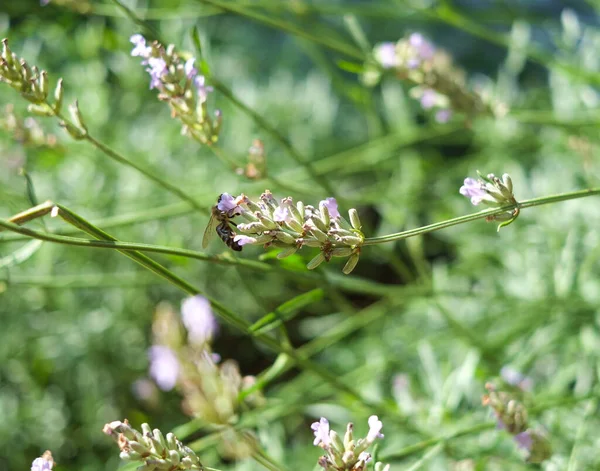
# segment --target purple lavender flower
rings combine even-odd
[[[418,59],[422,60],[427,60],[432,58],[435,52],[435,48],[432,43],[428,41],[419,33],[412,33],[409,38],[409,44],[416,50]]]
[[[328,210],[330,217],[333,219],[340,217],[340,215],[338,209],[338,205],[336,199],[332,197],[329,197],[319,203],[319,204],[324,203]]]
[[[376,415],[373,415],[368,418],[369,431],[367,435],[366,440],[371,443],[377,438],[382,438],[385,436],[381,432],[383,425]]]
[[[525,431],[518,434],[513,437],[515,441],[519,447],[528,451],[529,452],[533,451],[532,450],[533,443],[533,439],[529,431]]]
[[[140,34],[135,34],[130,37],[130,41],[135,46],[131,52],[131,56],[137,56],[141,57],[145,59],[141,64],[146,64],[152,52],[152,48],[147,46],[145,38]]]
[[[441,109],[436,112],[435,117],[436,122],[443,124],[449,121],[452,115],[452,111],[449,109]]]
[[[32,463],[31,467],[31,471],[51,471],[53,466],[53,462],[45,459],[42,457],[37,457]]]
[[[223,212],[227,212],[230,217],[237,214],[241,214],[241,209],[237,203],[235,198],[227,193],[223,193],[220,197],[217,205],[217,209]]]
[[[290,210],[291,200],[290,198],[285,198],[281,200],[281,204],[274,210],[273,215],[273,220],[277,222],[290,222],[292,219],[292,214]]]
[[[198,72],[194,65],[195,65],[195,61],[196,59],[192,57],[192,58],[188,59],[185,64],[184,66],[184,70],[186,77],[190,80],[194,78],[197,74]]]
[[[149,73],[151,77],[150,89],[157,88],[162,84],[161,78],[165,76],[168,72],[167,65],[164,59],[157,57],[150,57],[148,60],[149,67],[146,69]]]
[[[213,87],[205,85],[206,78],[202,75],[196,75],[194,79],[194,85],[197,91],[197,98],[200,103],[204,103],[207,99],[208,94],[214,90]]]
[[[150,375],[162,390],[167,391],[172,390],[178,380],[180,366],[175,353],[168,347],[160,345],[155,345],[150,348],[148,352],[150,363]]]
[[[247,244],[252,244],[256,243],[256,239],[252,237],[240,234],[239,234],[234,237],[234,243],[235,241],[238,245],[243,246]]]
[[[423,92],[422,97],[421,95],[420,103],[423,109],[429,109],[435,106],[437,99],[437,95],[435,91],[431,89],[425,89]]]
[[[383,68],[387,69],[392,68],[398,65],[398,61],[396,53],[396,44],[392,42],[386,42],[379,45],[375,51],[375,55],[377,59]]]
[[[322,417],[319,422],[315,422],[311,424],[311,428],[314,432],[315,438],[313,444],[316,446],[321,446],[324,448],[330,445],[330,433],[329,423],[327,419]]]
[[[202,296],[198,295],[185,299],[182,303],[181,313],[183,322],[188,332],[188,338],[191,344],[203,344],[212,339],[218,328],[217,322],[211,310],[210,302]]]
[[[464,196],[470,198],[473,205],[478,205],[487,196],[487,192],[483,189],[481,183],[476,180],[472,178],[466,178],[464,181],[464,185],[460,188],[459,192]]]

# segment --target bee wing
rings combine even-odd
[[[203,235],[202,246],[205,249],[216,234],[216,228],[219,224],[219,220],[212,214]]]

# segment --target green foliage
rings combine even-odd
[[[474,208],[457,192],[465,177],[488,172],[511,174],[517,201],[600,186],[598,93],[600,32],[588,13],[599,5],[589,2],[576,13],[554,4],[551,12],[492,4],[472,11],[453,6],[453,2],[231,1],[220,0],[129,2],[124,10],[115,2],[92,2],[90,11],[77,10],[67,0],[40,7],[35,0],[0,4],[0,36],[9,38],[12,51],[48,72],[51,91],[62,76],[65,105],[77,100],[90,135],[157,179],[112,159],[86,139],[74,141],[53,118],[35,118],[52,139],[34,142],[0,126],[0,217],[4,220],[48,199],[63,205],[119,240],[193,250],[195,254],[145,253],[223,307],[215,313],[232,315],[213,344],[213,351],[238,361],[242,375],[255,375],[267,403],[240,416],[239,430],[255,430],[263,455],[232,463],[218,456],[219,435],[208,425],[183,413],[178,392],[160,392],[158,401],[143,401],[135,394],[136,381],[147,377],[153,312],[162,301],[178,308],[186,293],[115,250],[32,241],[22,235],[0,232],[0,444],[0,469],[25,469],[48,448],[62,470],[115,470],[119,465],[117,449],[101,432],[104,423],[127,417],[136,428],[144,421],[185,441],[207,466],[222,469],[313,469],[322,450],[312,446],[310,423],[324,416],[340,432],[349,421],[363,437],[368,417],[376,413],[385,425],[377,459],[397,469],[447,470],[460,461],[466,469],[531,470],[508,433],[498,430],[481,400],[486,382],[497,381],[501,367],[510,365],[532,378],[536,386],[523,399],[533,425],[547,434],[553,453],[541,469],[587,470],[600,468],[595,430],[600,426],[597,410],[600,350],[599,297],[600,290],[599,239],[600,207],[597,196],[524,209],[514,223],[498,232],[482,219],[386,244],[363,247],[357,269],[349,276],[340,274],[346,260],[335,259],[309,273],[305,267],[317,250],[307,247],[283,261],[253,245],[236,254],[214,241],[207,256],[199,255],[210,208],[222,192],[258,197],[264,189],[313,204],[335,193],[342,211],[357,207],[366,238],[383,236],[468,214]],[[407,85],[387,74],[376,88],[365,88],[359,80],[370,42],[394,41],[417,29],[450,52],[466,70],[472,84],[509,106],[506,116],[457,117],[440,125],[409,96]],[[216,92],[210,97],[225,116],[218,149],[242,169],[254,138],[265,142],[268,176],[255,181],[233,171],[209,149],[184,136],[164,103],[159,102],[137,57],[130,57],[130,35],[141,31],[194,56],[202,45],[202,71],[213,79]],[[82,238],[93,238],[58,218],[43,217],[25,225],[34,230]],[[0,105],[14,104],[14,115],[24,120],[27,104],[13,89],[0,83]],[[543,28],[546,42],[536,40]]]

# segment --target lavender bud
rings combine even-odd
[[[327,204],[327,201],[324,200],[319,203],[319,210],[321,214],[321,219],[325,228],[325,231],[329,228],[330,224],[330,216]]]
[[[347,275],[351,273],[353,271],[357,264],[359,260],[359,252],[352,254],[349,258],[342,270],[343,273]]]
[[[353,424],[348,422],[346,432],[344,436],[344,447],[345,449],[352,448],[353,442]]]
[[[353,208],[351,208],[348,213],[349,215],[350,221],[353,228],[360,231],[362,226],[359,217],[357,210]]]
[[[504,185],[511,194],[512,194],[513,190],[513,185],[511,177],[510,178],[509,174],[505,173],[502,177],[502,181]]]
[[[149,448],[145,445],[137,441],[131,440],[130,440],[128,444],[131,449],[136,452],[142,455],[143,456],[148,456],[151,452]]]
[[[168,445],[169,450],[178,450],[178,442],[174,434],[169,432],[166,436],[166,440]]]
[[[307,269],[312,270],[316,268],[322,263],[325,261],[325,257],[323,253],[321,252],[315,257],[307,264]]]
[[[334,257],[347,257],[353,254],[353,249],[348,247],[339,247],[341,248],[336,248],[332,250],[331,255]]]
[[[169,459],[172,465],[175,466],[179,465],[180,461],[180,456],[178,452],[174,450],[169,450],[168,455],[169,455]]]
[[[321,242],[324,243],[329,242],[329,240],[326,234],[321,230],[313,225],[310,225],[310,223],[306,223],[304,227]],[[310,221],[314,223],[316,218],[313,217]]]
[[[279,231],[278,230],[275,234],[276,238],[282,242],[289,245],[295,245],[296,241],[296,239],[291,235],[285,232]]]
[[[298,214],[298,221],[302,221],[303,223],[305,216],[305,207],[303,202],[302,201],[298,201],[296,205],[296,207]]]
[[[283,250],[277,254],[277,258],[280,259],[282,259],[292,255],[296,253],[298,249],[298,247],[294,246],[296,247],[290,247]]]
[[[63,80],[64,79],[60,78],[57,83],[54,93],[54,100],[53,109],[56,114],[59,114],[61,111],[63,100]]]
[[[87,134],[87,128],[85,125],[79,107],[77,99],[73,104],[69,106],[70,116],[71,114],[72,119],[79,130],[83,135]]]
[[[143,459],[142,455],[134,451],[129,450],[131,451],[122,451],[119,455],[122,460],[127,461],[140,461]]]

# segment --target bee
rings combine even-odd
[[[218,207],[218,203],[220,202],[223,195],[220,195],[217,201],[217,205],[212,206],[210,220],[204,232],[202,244],[202,248],[206,248],[214,236],[215,232],[224,243],[230,248],[235,251],[241,251],[243,247],[233,240],[236,234],[231,228],[230,224],[235,224],[230,221],[235,215],[229,215],[227,211],[221,211]]]

